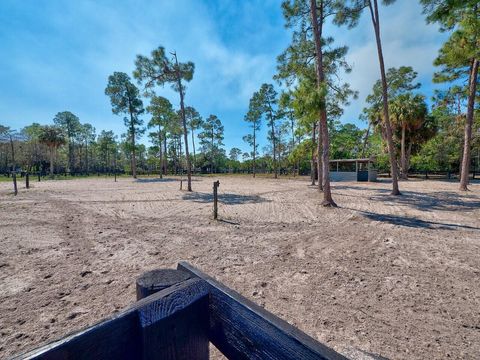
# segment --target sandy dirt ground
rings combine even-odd
[[[115,184],[111,178],[32,182],[33,188],[27,191],[21,186],[19,195],[14,199],[9,183],[0,183],[0,359],[26,351],[92,324],[129,306],[135,299],[135,278],[147,270],[176,266],[177,261],[186,260],[337,351],[350,356],[358,349],[392,359],[480,359],[480,184],[473,184],[469,193],[458,192],[456,183],[428,181],[401,182],[402,197],[389,196],[389,183],[334,183],[333,195],[340,208],[323,209],[318,191],[305,180],[239,177],[220,177],[220,221],[211,220],[211,193],[213,178],[196,178],[193,184],[195,192],[179,191],[179,179],[122,179]]]

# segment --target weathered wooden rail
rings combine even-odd
[[[347,359],[274,315],[185,262],[180,262],[177,270],[162,270],[149,272],[137,280],[137,302],[130,308],[105,321],[58,341],[18,357],[17,359],[195,359],[203,360],[209,358],[209,342],[212,342],[228,359]]]

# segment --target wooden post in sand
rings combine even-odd
[[[145,299],[136,316],[136,327],[139,331],[136,338],[140,340],[140,352],[133,357],[144,360],[151,359],[176,360],[181,359],[192,359],[205,360],[209,359],[209,342],[208,338],[209,316],[209,297],[206,283],[187,271],[171,269],[160,269],[148,272],[139,277],[136,282],[137,300],[141,300],[150,295],[153,300]],[[119,333],[121,337],[116,340],[122,344],[127,339],[136,337]],[[132,358],[130,355],[122,358]]]
[[[26,185],[26,189],[29,189],[30,188],[29,183],[29,174],[30,173],[26,172],[25,179]]]
[[[213,183],[213,203],[214,201],[213,208],[213,215],[214,219],[217,219],[218,215],[218,192],[219,182],[218,180]]]

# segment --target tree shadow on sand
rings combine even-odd
[[[180,182],[181,180],[182,179],[172,178],[140,178],[136,179],[136,182],[143,183],[153,183],[172,182]],[[187,182],[186,178],[185,180],[184,178],[183,181],[185,185],[183,186],[186,186]],[[193,182],[197,182],[201,180],[192,179],[191,181]]]
[[[466,194],[459,194],[455,192],[450,192],[446,191],[429,193],[423,193],[411,191],[404,191],[401,196],[394,196],[390,195],[376,196],[371,197],[372,200],[381,200],[393,202],[400,205],[408,206],[414,209],[430,212],[433,211],[471,211],[480,209],[480,200],[477,196]]]
[[[472,226],[459,224],[445,223],[430,221],[422,220],[417,218],[404,216],[381,214],[376,213],[367,211],[360,211],[353,209],[349,209],[356,211],[360,214],[366,218],[371,220],[376,221],[387,223],[394,225],[415,228],[429,229],[444,230],[456,230],[460,229],[475,230],[480,230],[480,228]]]
[[[155,183],[172,182],[178,182],[181,180],[169,178],[139,178],[135,180],[137,181],[135,182],[144,183]]]
[[[334,187],[334,190],[362,190],[376,192],[372,195],[367,194],[364,196],[370,200],[382,202],[386,201],[395,204],[409,207],[413,209],[424,211],[471,211],[480,209],[480,197],[469,194],[461,194],[451,191],[439,191],[426,193],[411,191],[402,191],[402,196],[394,196],[389,194],[392,190],[372,187],[356,186],[340,185]],[[346,196],[351,196],[348,194],[342,194]]]
[[[271,201],[257,195],[244,195],[229,193],[220,193],[218,196],[218,202],[227,205],[253,204],[256,203],[270,202]],[[183,195],[183,199],[201,203],[213,203],[213,195],[209,193],[194,192],[190,192]]]

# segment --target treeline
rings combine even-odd
[[[40,173],[44,175],[65,174],[75,175],[104,174],[133,174],[132,163],[133,157],[132,144],[125,133],[119,138],[111,131],[101,131],[98,135],[91,124],[82,124],[77,116],[68,111],[57,114],[52,125],[42,125],[35,123],[17,131],[12,130],[4,126],[0,126],[0,173],[9,174],[14,170],[18,172]],[[160,142],[152,121],[148,127],[152,131],[149,135],[155,145],[135,144],[135,174],[159,174],[163,173],[180,174],[184,172],[186,162],[181,139],[182,132],[178,130],[178,116],[175,116],[173,122],[162,128],[162,138]],[[214,157],[213,166],[217,172],[240,171],[238,149],[232,149],[230,160],[226,155],[223,147],[220,151],[222,155]],[[191,156],[197,172],[212,172],[212,158],[208,152],[194,152]],[[209,119],[199,126],[200,149],[210,148]],[[161,162],[159,157],[160,147],[164,155]],[[139,133],[145,130],[140,128]]]
[[[66,174],[75,176],[97,174],[132,174],[132,148],[125,133],[119,138],[111,131],[102,131],[97,134],[96,129],[90,124],[81,122],[77,116],[65,110],[55,116],[51,125],[42,125],[34,123],[19,130],[12,130],[0,124],[0,174],[8,175],[15,169],[16,173],[26,172],[45,175]],[[189,130],[189,139],[192,145],[191,159],[195,173],[253,173],[253,161],[250,154],[234,147],[227,152],[223,144],[223,126],[218,118],[213,115],[204,120],[192,107],[186,107]],[[172,111],[172,117],[163,119],[152,117],[145,129],[140,128],[140,132],[148,132],[152,147],[137,143],[135,147],[136,165],[136,173],[140,175],[155,174],[183,174],[186,170],[186,162],[178,112]],[[281,174],[304,175],[310,173],[310,161],[307,149],[309,145],[300,141],[301,137],[290,139],[291,130],[283,126],[277,141],[277,172]],[[362,151],[366,130],[362,130],[352,124],[342,124],[338,121],[331,124],[332,142],[332,152],[336,158],[355,157]],[[270,147],[266,146],[256,160],[256,173],[274,174],[274,166]],[[369,154],[374,152],[378,140],[370,136]],[[171,109],[171,104],[164,97],[161,102],[157,96],[153,103],[157,104],[162,103]]]
[[[71,112],[63,112],[56,115],[51,126],[32,125],[15,132],[5,128],[0,128],[0,171],[6,172],[18,167],[29,171],[83,173],[116,171],[136,175],[155,172],[160,175],[186,173],[188,177],[188,189],[191,190],[191,173],[237,172],[283,174],[310,174],[313,185],[318,178],[318,189],[323,192],[324,206],[335,206],[330,189],[330,159],[375,157],[378,170],[390,172],[392,179],[392,194],[400,194],[398,180],[407,178],[410,171],[444,171],[460,173],[460,188],[466,191],[471,171],[477,169],[480,161],[480,144],[478,108],[478,83],[480,18],[477,0],[451,1],[421,0],[427,21],[440,24],[441,30],[450,32],[450,37],[441,48],[434,64],[438,69],[433,78],[434,82],[451,84],[447,91],[437,91],[429,107],[417,81],[417,74],[411,67],[387,68],[383,58],[378,0],[284,0],[281,4],[286,26],[292,33],[291,43],[277,59],[276,85],[264,83],[252,95],[244,119],[248,128],[242,136],[251,151],[243,152],[237,148],[226,151],[224,144],[224,125],[216,115],[201,116],[194,108],[185,102],[186,84],[193,79],[195,67],[192,62],[179,62],[176,53],[169,53],[162,47],[153,50],[149,56],[137,55],[132,77],[122,72],[114,72],[108,79],[105,93],[110,100],[113,113],[123,118],[126,130],[119,140],[110,130],[95,134],[93,126],[83,123]],[[370,17],[379,61],[379,78],[366,100],[367,105],[360,116],[368,123],[367,129],[360,129],[352,123],[341,124],[339,120],[350,100],[358,96],[357,92],[341,79],[352,70],[345,59],[348,50],[347,46],[335,46],[335,41],[327,32],[330,24],[354,29],[363,11]],[[178,94],[179,107],[175,108],[161,93],[167,84]],[[139,141],[146,132],[153,146],[146,147]],[[268,138],[258,138],[263,126]],[[387,6],[395,1],[381,2]]]

